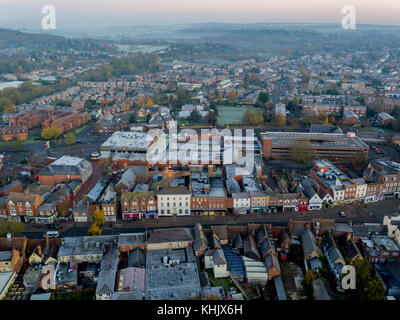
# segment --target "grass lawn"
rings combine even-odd
[[[240,124],[242,120],[244,114],[247,110],[247,109],[251,107],[244,107],[224,106],[217,106],[218,110],[218,114],[217,121],[218,125],[222,126],[227,125]],[[254,108],[254,111],[257,111],[259,109]]]
[[[231,287],[235,287],[234,283],[227,277],[228,278],[214,278],[212,269],[208,269],[206,270],[209,278],[210,284],[212,286],[220,286],[224,288],[224,290],[228,291]]]

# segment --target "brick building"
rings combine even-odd
[[[41,185],[48,185],[53,186],[59,183],[63,182],[67,182],[71,181],[75,179],[80,179],[83,185],[88,179],[91,176],[93,167],[92,164],[85,159],[76,157],[64,156],[53,162],[45,168],[39,172],[38,176]]]

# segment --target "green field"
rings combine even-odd
[[[220,126],[236,124],[240,124],[242,120],[244,114],[249,107],[244,107],[222,106],[217,106],[218,110],[218,115],[217,122]],[[254,109],[255,112],[259,109]]]

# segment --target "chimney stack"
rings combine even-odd
[[[49,236],[47,233],[45,237],[46,244],[46,248],[49,248]]]
[[[40,245],[38,245],[37,251],[39,256],[41,257],[43,254],[42,250]]]

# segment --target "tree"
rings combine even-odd
[[[14,113],[15,111],[15,104],[11,103],[10,103],[4,106],[4,112],[7,113]]]
[[[131,123],[136,123],[136,116],[137,115],[133,114],[131,116],[130,114],[129,121]]]
[[[146,103],[146,107],[150,107],[154,105],[154,104],[151,98],[149,97],[148,96]]]
[[[0,222],[0,237],[4,237],[8,234],[6,233],[11,233],[13,237],[14,236],[20,236],[23,234],[24,230],[24,223],[14,221],[10,220],[1,219]]]
[[[44,139],[49,140],[55,139],[61,135],[62,134],[62,130],[58,127],[54,126],[55,127],[48,127],[43,129],[41,134]]]
[[[217,122],[217,118],[215,114],[215,112],[210,111],[206,117],[205,116],[205,121],[211,125],[211,126],[215,126]]]
[[[236,96],[236,90],[233,90],[229,92],[228,97],[228,101],[230,102],[234,102],[236,99],[237,94]]]
[[[355,269],[356,279],[356,289],[351,290],[351,289],[345,291],[346,297],[350,300],[363,300],[367,301],[378,300],[384,300],[386,295],[384,286],[382,282],[378,276],[374,272],[372,264],[365,258],[362,259],[356,259],[353,264]]]
[[[66,134],[65,140],[67,144],[67,145],[71,145],[75,143],[76,139],[75,134],[71,131]]]
[[[268,102],[269,100],[269,96],[267,92],[260,92],[258,97],[258,101],[262,104],[264,104]]]
[[[105,221],[104,212],[103,210],[97,209],[94,213],[94,220],[96,225],[100,227],[103,226]]]
[[[91,236],[98,236],[102,234],[102,231],[99,226],[98,227],[95,223],[91,225],[91,226],[88,230],[88,235]]]
[[[276,115],[276,116],[274,121],[277,126],[284,126],[286,123],[286,119],[285,115],[281,114],[280,114]]]
[[[293,160],[300,163],[306,163],[311,160],[314,159],[315,155],[315,151],[310,142],[308,141],[296,141],[292,146],[289,151],[290,157]]]
[[[196,123],[200,122],[202,119],[202,117],[200,113],[197,109],[193,109],[190,115],[190,118],[189,118],[191,122]]]

